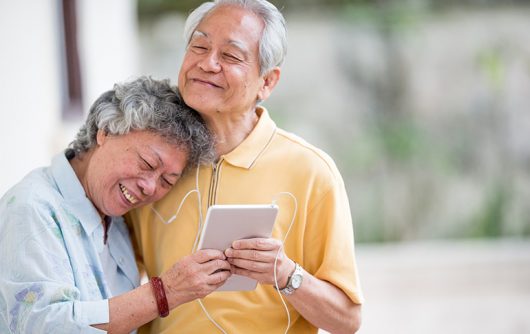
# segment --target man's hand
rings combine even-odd
[[[232,273],[252,278],[263,284],[268,284],[275,285],[274,274],[274,264],[276,256],[278,255],[276,276],[277,274],[278,288],[286,287],[288,278],[294,269],[295,265],[293,261],[286,256],[279,240],[268,238],[254,238],[252,239],[245,239],[234,241],[231,248],[226,250],[225,254],[231,266]]]

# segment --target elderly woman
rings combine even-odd
[[[167,81],[157,81],[143,77],[128,83],[115,85],[114,89],[105,93],[93,104],[87,119],[68,149],[54,158],[51,166],[34,170],[4,195],[0,201],[0,333],[126,333],[184,303],[204,296],[222,284],[229,275],[229,265],[221,252],[210,250],[200,251],[182,259],[158,277],[139,287],[139,277],[126,226],[120,216],[132,209],[148,204],[161,198],[172,188],[188,165],[196,165],[211,158],[212,147],[210,135],[197,113],[186,107]]]

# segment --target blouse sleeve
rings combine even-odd
[[[92,326],[92,324],[107,323],[109,319],[108,299],[93,301],[80,300],[80,291],[76,286],[69,255],[66,250],[60,224],[57,223],[52,210],[42,205],[17,204],[15,198],[0,205],[0,269],[0,309],[3,314],[0,318],[0,333],[106,333]]]

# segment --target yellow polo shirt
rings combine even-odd
[[[273,231],[273,237],[282,240],[293,217],[294,202],[289,196],[280,194],[287,191],[295,196],[297,201],[297,210],[293,226],[285,244],[285,253],[315,277],[330,282],[342,290],[356,303],[361,303],[362,299],[354,255],[354,240],[350,210],[343,181],[332,159],[323,152],[307,143],[299,137],[277,128],[264,108],[258,107],[257,112],[260,118],[256,126],[247,138],[233,151],[221,157],[215,165],[199,168],[198,182],[202,205],[201,209],[203,218],[209,205],[216,204],[267,204],[275,200],[280,209]],[[185,201],[176,219],[169,225],[164,224],[153,212],[150,206],[132,211],[127,218],[133,228],[137,249],[149,276],[159,275],[181,258],[190,254],[198,231],[199,221],[198,197],[193,193]],[[228,333],[284,333],[287,323],[287,316],[277,292],[272,286],[258,284],[257,290],[246,292],[214,292],[202,300],[210,316]],[[177,307],[165,318],[159,318],[141,329],[140,333],[218,333],[219,331],[207,317],[196,300]],[[152,206],[167,220],[173,216],[185,195],[196,187],[196,170],[191,169],[178,183],[167,196]],[[289,305],[291,320],[290,334],[316,333],[317,329],[302,317]]]

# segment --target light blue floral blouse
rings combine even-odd
[[[0,200],[0,333],[106,333],[89,325],[109,322],[108,298],[112,296],[110,288],[106,282],[99,254],[103,248],[103,225],[96,209],[86,196],[81,184],[63,153],[54,158],[50,167],[37,169],[26,176],[23,180],[8,191]],[[118,266],[118,275],[123,275],[120,288],[124,291],[138,287],[139,277],[127,229],[122,219],[114,217],[108,232],[108,245],[110,254]]]

